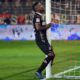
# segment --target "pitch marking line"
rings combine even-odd
[[[55,78],[61,78],[63,76],[60,76],[66,73],[70,72],[74,70],[80,69],[80,66],[75,66],[74,68],[67,70],[64,71],[53,75],[52,77]]]

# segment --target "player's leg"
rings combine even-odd
[[[51,61],[53,61],[54,57],[55,56],[51,53],[49,53],[42,63],[40,67],[38,69],[36,73],[36,74],[39,79],[43,79],[45,77],[42,76],[42,72],[46,67],[49,63]]]
[[[42,72],[46,67],[49,64],[50,61],[53,62],[55,55],[50,45],[47,44],[47,45],[45,45],[43,44],[43,45],[38,44],[38,46],[47,56],[42,63],[41,66],[38,68],[37,73],[38,73],[37,75],[40,77],[42,77]],[[40,74],[39,76],[38,74]],[[40,76],[41,75],[41,76]]]
[[[55,54],[53,49],[52,46],[51,47],[49,43],[45,44],[47,45],[43,44],[38,44],[38,46],[41,50],[42,51],[46,54],[44,55],[48,55],[49,53],[54,56],[54,57],[51,61],[51,65],[53,65],[54,58],[55,58]]]
[[[54,50],[53,49],[51,45],[51,50],[48,51],[54,55],[54,58],[51,60],[51,65],[52,67],[55,56]]]
[[[51,64],[52,64],[55,56],[56,55],[52,53],[54,52],[50,52],[44,60],[39,68],[37,72],[43,73],[42,72],[46,67],[49,63],[51,60]]]

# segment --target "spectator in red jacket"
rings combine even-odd
[[[21,25],[25,24],[25,16],[21,15],[19,17],[18,15],[17,22],[19,24],[23,24]]]

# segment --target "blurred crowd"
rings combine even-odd
[[[19,25],[28,24],[32,24],[32,20],[31,17],[32,19],[31,15],[26,15],[28,14],[24,15],[16,15],[18,16],[11,14],[10,14],[6,12],[7,13],[4,13],[0,14],[0,24],[21,24]]]
[[[80,24],[80,0],[53,0],[52,5],[52,11],[54,11],[51,13],[55,13],[54,12],[57,13],[57,15],[60,19],[60,23],[71,24]]]
[[[0,0],[0,24],[32,24],[32,5],[35,1],[39,1],[37,0]],[[80,0],[52,0],[52,19],[53,23],[58,23],[73,24],[80,24]]]

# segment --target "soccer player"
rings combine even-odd
[[[36,43],[41,50],[42,50],[45,55],[47,55],[47,56],[44,60],[41,65],[38,69],[36,73],[36,76],[40,79],[44,79],[44,77],[42,75],[42,71],[46,68],[50,61],[51,61],[52,64],[55,56],[55,55],[51,46],[48,41],[46,32],[48,28],[52,27],[51,26],[51,22],[50,24],[45,24],[45,20],[43,19],[44,11],[45,13],[44,9],[45,11],[44,7],[41,2],[37,2],[35,3],[34,3],[33,7],[34,13],[33,24],[35,31],[35,36],[36,40],[35,38]]]

